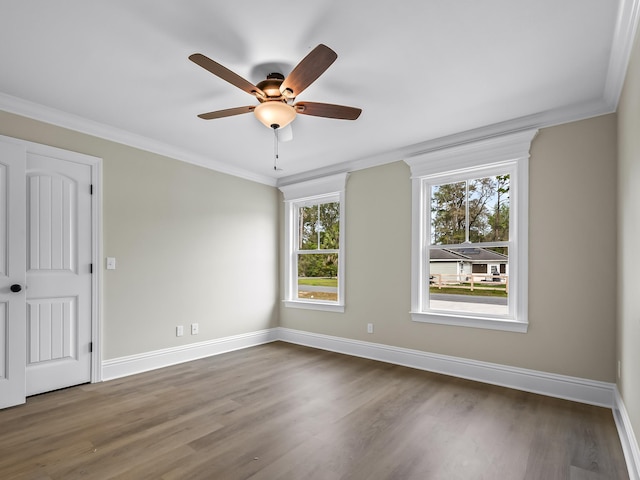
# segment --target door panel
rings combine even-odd
[[[8,305],[7,302],[0,302],[0,382],[7,378],[6,365],[6,354],[3,353],[6,351],[7,339],[7,309]]]
[[[31,174],[29,178],[29,228],[28,269],[41,271],[48,270],[66,270],[75,273],[74,244],[75,227],[74,216],[77,212],[77,182],[66,177],[55,175]]]
[[[0,239],[7,239],[8,202],[3,199],[8,199],[9,192],[8,189],[8,165],[2,162],[8,162],[7,153],[2,152],[2,157],[0,157]],[[6,277],[8,275],[7,268],[9,252],[9,247],[8,243],[4,241],[0,241],[0,276]]]
[[[0,142],[0,408],[25,403],[25,358],[26,354],[25,303],[25,217],[25,160],[26,152],[24,147]],[[22,287],[21,292],[11,292],[11,285],[18,285]]]
[[[29,286],[27,293],[27,341],[28,349],[26,379],[27,396],[91,381],[91,275],[90,271],[91,257],[91,166],[41,155],[27,154],[27,282]]]
[[[27,304],[27,334],[30,341],[27,347],[27,364],[31,365],[52,360],[75,359],[77,350],[78,341],[77,334],[78,330],[76,308],[77,298],[61,298],[52,300],[30,300]]]

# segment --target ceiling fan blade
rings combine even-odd
[[[245,106],[243,107],[239,107],[222,110],[205,113],[197,115],[199,118],[207,120],[220,118],[232,116],[247,113],[253,112],[256,106]]]
[[[299,102],[294,105],[297,113],[302,114],[329,118],[349,120],[355,120],[360,116],[362,109],[353,107],[338,105],[324,103],[310,102]]]
[[[280,87],[280,91],[286,96],[285,92],[288,90],[292,93],[288,97],[294,97],[298,95],[319,77],[337,58],[337,54],[327,46],[320,44],[310,52],[307,56],[303,58],[293,70],[285,79]]]
[[[264,92],[254,85],[234,72],[198,52],[189,56],[188,58],[195,63],[213,74],[237,87],[246,92],[252,95],[256,95],[265,96]]]

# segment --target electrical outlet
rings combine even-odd
[[[191,334],[193,335],[197,335],[199,332],[199,327],[198,323],[192,323],[191,326]]]
[[[373,323],[368,323],[367,326],[367,333],[372,334],[373,334],[374,330],[374,328]]]
[[[181,325],[176,327],[176,335],[177,337],[185,335],[184,334],[184,327]]]

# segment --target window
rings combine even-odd
[[[347,175],[340,174],[296,184],[280,187],[285,197],[285,227],[286,231],[285,244],[285,305],[292,307],[344,312],[344,256],[342,255],[344,242],[344,191]]]
[[[412,280],[412,317],[415,321],[523,332],[527,331],[528,163],[530,144],[537,131],[531,130],[442,149],[413,157],[406,162],[411,166],[413,187]]]

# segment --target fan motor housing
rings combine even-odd
[[[282,74],[278,73],[270,73],[265,80],[259,82],[256,86],[266,94],[268,98],[260,98],[260,96],[257,97],[260,102],[269,101],[280,100],[286,103],[286,100],[283,96],[280,90],[280,87],[285,78]]]

